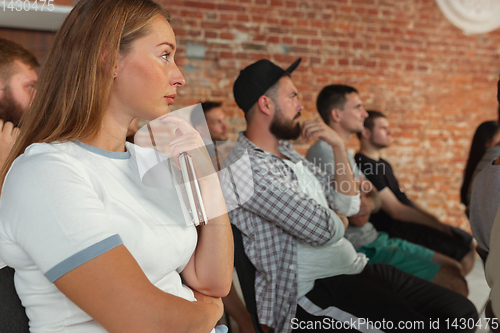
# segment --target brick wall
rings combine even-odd
[[[382,110],[390,119],[394,135],[393,145],[383,153],[392,164],[407,194],[447,223],[469,229],[458,194],[471,139],[475,129],[482,121],[497,118],[496,83],[499,72],[500,31],[484,34],[467,36],[448,22],[438,8],[434,0],[319,0],[251,0],[203,1],[159,0],[173,15],[172,25],[176,33],[179,46],[177,61],[186,77],[187,85],[179,90],[178,107],[191,104],[204,99],[224,100],[234,134],[245,128],[245,122],[232,97],[232,85],[240,69],[259,58],[269,58],[283,67],[287,66],[299,56],[304,60],[293,75],[308,117],[315,116],[315,99],[321,88],[329,83],[343,83],[356,86],[367,108]],[[296,146],[300,152],[305,152],[307,145],[299,141]],[[350,146],[354,150],[358,143],[353,139]]]
[[[500,31],[470,36],[465,35],[446,20],[433,0],[202,0],[194,1],[172,0],[157,0],[171,11],[179,48],[176,58],[187,80],[187,85],[179,90],[176,107],[190,105],[205,99],[223,100],[233,129],[232,140],[245,126],[245,122],[232,97],[232,85],[240,69],[259,58],[269,58],[284,68],[300,56],[304,60],[292,77],[301,92],[300,97],[306,109],[305,117],[315,116],[315,99],[321,88],[329,83],[346,83],[358,88],[366,107],[384,111],[389,116],[394,134],[393,145],[383,153],[392,164],[407,194],[446,222],[455,225],[468,228],[458,194],[465,162],[474,130],[483,120],[497,119],[496,86],[499,70]],[[47,43],[51,40],[52,34],[0,29],[0,36],[19,41],[43,58]],[[309,145],[298,141],[295,146],[303,154]],[[70,4],[71,0],[56,0],[59,5]],[[350,145],[351,149],[357,149],[357,141],[353,138]]]

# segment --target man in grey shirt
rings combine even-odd
[[[473,178],[470,205],[470,223],[472,232],[474,237],[477,241],[480,248],[488,253],[490,249],[490,236],[493,224],[500,202],[500,198],[498,195],[500,188],[500,158],[494,151],[495,156],[491,154],[484,160],[487,161],[484,165],[478,164],[478,167],[482,166],[484,168]],[[500,148],[497,146],[491,148]]]
[[[389,237],[386,233],[378,232],[368,220],[371,213],[380,209],[380,201],[377,191],[358,169],[352,156],[348,153],[349,160],[361,192],[361,206],[358,214],[349,218],[349,225],[345,232],[345,237],[353,244],[357,251],[365,253],[370,259],[370,263],[380,263],[391,264],[402,270],[465,295],[468,293],[466,281],[462,275],[457,261],[419,245],[414,244],[398,238]],[[363,123],[368,114],[364,109],[356,89],[342,85],[331,85],[324,88],[319,95],[317,101],[317,108],[324,121],[342,137],[346,145],[352,135],[363,130]],[[332,174],[342,170],[336,170],[335,161],[331,147],[322,140],[318,140],[307,152],[306,158],[318,166],[323,170]]]

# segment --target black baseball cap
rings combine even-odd
[[[258,100],[262,95],[282,77],[286,74],[291,74],[298,66],[302,58],[298,58],[294,63],[285,70],[284,70],[267,59],[262,59],[248,66],[241,71],[233,86],[233,95],[238,106],[246,113]]]

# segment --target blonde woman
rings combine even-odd
[[[175,157],[188,150],[195,166],[210,219],[208,225],[197,228],[186,224],[175,192],[143,186],[137,171],[136,155],[143,149],[125,142],[128,125],[137,117],[151,120],[167,114],[179,88],[186,82],[174,61],[176,42],[167,11],[150,0],[85,0],[77,4],[57,33],[38,82],[37,93],[21,125],[22,131],[0,175],[3,182],[0,209],[0,257],[16,271],[16,288],[28,315],[31,332],[210,332],[223,313],[221,298],[228,293],[231,284],[233,252],[231,230],[218,180],[203,144],[201,137],[186,121],[168,114],[163,120],[177,124],[177,137],[169,146]]]

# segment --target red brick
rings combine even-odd
[[[317,57],[311,57],[310,61],[311,65],[318,64],[322,63],[321,62],[321,58]]]
[[[282,34],[288,34],[290,30],[291,29],[279,27],[270,27],[269,30],[269,32],[273,33]]]
[[[203,12],[197,11],[182,10],[180,15],[184,17],[190,17],[202,19],[204,16]]]
[[[206,30],[204,32],[205,37],[208,38],[218,38],[218,32]]]
[[[310,23],[310,21],[308,20],[302,19],[298,19],[300,20],[296,20],[296,26],[301,28],[305,28],[309,27]]]
[[[353,4],[369,5],[373,5],[375,4],[375,0],[351,0]]]
[[[312,39],[311,41],[311,45],[316,46],[321,46],[323,45],[323,41],[320,39]]]
[[[234,54],[231,52],[221,52],[220,55],[221,58],[226,59],[230,59],[234,58]]]
[[[357,7],[359,8],[354,8],[354,13],[357,15],[364,15],[366,11],[364,8],[361,8]]]
[[[339,8],[339,12],[345,14],[351,14],[353,10],[354,9],[350,6],[342,6]]]
[[[291,47],[290,48],[290,52],[292,52],[300,54],[305,54],[310,50],[306,47],[301,47],[293,46]]]
[[[255,23],[262,23],[266,21],[266,19],[265,18],[261,16],[253,15],[251,21]]]
[[[232,40],[234,39],[234,35],[233,33],[221,32],[220,37],[222,39],[228,40]]]
[[[210,9],[212,10],[216,8],[215,4],[207,2],[195,1],[185,1],[184,4],[187,8],[199,8]]]
[[[250,21],[250,17],[248,15],[242,14],[238,14],[236,17],[237,21],[240,22],[248,22]]]
[[[189,30],[188,33],[189,36],[196,37],[201,37],[202,35],[202,31],[196,30]]]
[[[217,10],[226,11],[232,11],[241,12],[245,12],[245,7],[241,6],[224,4],[219,4],[216,6]]]
[[[235,15],[233,14],[221,13],[220,16],[220,20],[224,22],[231,21],[233,21],[235,17]]]
[[[205,22],[201,22],[201,27],[204,29],[211,29],[224,30],[229,28],[229,24],[228,23],[220,22],[211,22],[203,21]]]
[[[174,29],[176,37],[177,36],[187,36],[188,34],[186,29]]]
[[[270,36],[268,37],[267,38],[267,43],[278,43],[280,42],[280,38],[277,36]]]

